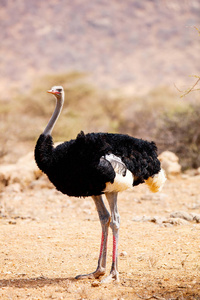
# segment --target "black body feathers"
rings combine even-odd
[[[102,194],[107,182],[113,183],[115,176],[115,172],[110,162],[101,158],[108,154],[113,154],[121,158],[125,165],[132,173],[134,177],[134,181],[133,185],[137,185],[160,171],[160,163],[157,157],[157,149],[155,143],[134,138],[127,135],[104,133],[94,133],[84,134],[82,131],[75,140],[71,140],[60,145],[54,148],[52,138],[50,135],[41,134],[37,142],[35,150],[35,158],[38,166],[49,178],[59,191],[70,196],[89,196]]]

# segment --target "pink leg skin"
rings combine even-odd
[[[101,245],[100,249],[100,253],[99,260],[101,258],[103,251],[104,237],[104,235],[102,231]]]
[[[114,235],[113,238],[113,264],[116,260],[116,239]]]
[[[117,209],[117,193],[109,193],[111,194],[106,194],[111,211],[111,221],[110,226],[113,232],[113,246],[112,263],[111,270],[109,276],[102,280],[101,282],[104,283],[108,283],[112,281],[119,282],[118,262],[118,242],[119,232],[120,218]]]
[[[80,279],[87,278],[91,279],[92,278],[99,278],[99,277],[104,275],[106,270],[106,260],[107,248],[108,230],[110,222],[110,216],[104,204],[101,196],[94,196],[93,199],[96,205],[96,206],[99,216],[102,228],[102,233],[100,251],[98,262],[97,270],[91,273],[76,276],[76,279]]]

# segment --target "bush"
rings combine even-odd
[[[132,99],[128,104],[126,115],[120,124],[119,129],[120,132],[129,134],[136,137],[155,141],[158,147],[158,153],[167,150],[174,152],[179,157],[183,170],[189,168],[196,168],[200,166],[200,103],[191,103],[187,101],[180,100],[175,93],[171,92],[168,88],[160,87],[150,92],[146,95]]]
[[[161,126],[157,130],[157,139],[163,142],[162,146],[163,150],[167,148],[169,150],[175,152],[178,156],[183,169],[192,168],[198,168],[200,165],[200,104],[192,104],[187,110],[177,111],[171,114],[167,113],[163,115],[163,122]]]

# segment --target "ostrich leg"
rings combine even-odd
[[[112,230],[113,234],[113,246],[112,263],[111,270],[109,276],[102,280],[102,283],[106,283],[112,281],[112,280],[119,281],[118,264],[118,244],[119,234],[120,218],[117,207],[117,193],[113,192],[111,193],[106,193],[106,196],[110,207],[111,213],[111,219],[110,226]]]
[[[102,196],[92,196],[93,199],[95,203],[98,213],[102,228],[102,236],[101,241],[100,252],[98,261],[98,265],[96,271],[93,272],[88,274],[80,275],[76,276],[76,279],[87,278],[99,278],[99,277],[104,275],[106,270],[106,262],[107,246],[108,232],[110,221],[110,215],[106,208],[102,198]]]

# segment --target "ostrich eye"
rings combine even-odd
[[[62,89],[57,89],[57,91],[61,93],[62,91]]]

